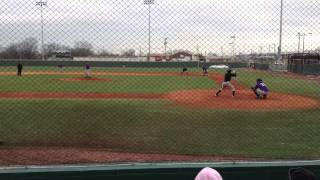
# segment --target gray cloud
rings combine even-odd
[[[246,0],[229,1],[219,0],[155,0],[155,4],[151,5],[151,16],[152,52],[162,52],[164,38],[168,36],[168,49],[189,49],[194,51],[198,48],[202,51],[221,52],[221,46],[227,54],[231,51],[230,36],[236,34],[236,49],[243,52],[260,51],[261,45],[266,52],[270,45],[279,43],[279,22],[280,0],[258,0],[254,1]],[[76,41],[85,40],[93,44],[96,50],[103,49],[118,52],[128,48],[141,49],[146,52],[148,47],[148,5],[143,4],[143,0],[110,0],[106,1],[100,0],[47,0],[48,6],[43,8],[45,43],[55,42],[72,46]],[[2,0],[0,12],[0,44],[5,45],[33,36],[40,40],[40,7],[35,5],[37,1],[23,0]],[[313,32],[312,38],[306,38],[306,47],[310,49],[320,45],[319,21],[320,15],[318,10],[320,2],[313,0],[284,0],[283,48],[288,51],[295,50],[298,42],[295,35],[299,32]]]

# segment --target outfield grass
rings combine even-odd
[[[320,158],[320,135],[318,131],[320,127],[319,119],[320,115],[320,109],[299,110],[283,111],[285,110],[265,111],[206,110],[178,107],[165,100],[23,100],[1,99],[0,104],[0,136],[7,146],[42,146],[103,147],[116,151],[150,153],[171,153],[201,155],[210,155],[244,157],[305,159]],[[102,76],[115,79],[113,82],[100,83],[52,82],[48,79],[71,77],[64,75],[33,75],[20,78],[13,76],[0,76],[1,91],[52,91],[111,92],[165,92],[175,90],[193,88],[214,88],[215,84],[206,77],[148,77]],[[308,81],[272,75],[268,73],[258,72],[249,72],[238,70],[237,81],[247,86],[252,85],[257,77],[264,79],[272,91],[276,91],[304,95],[308,95],[319,98],[320,91],[319,84]],[[140,69],[128,70],[129,71],[137,71]],[[169,69],[161,69],[166,72]],[[149,71],[154,69],[143,69]]]
[[[101,81],[97,82],[93,81],[63,81],[60,79],[82,77],[84,76],[79,75],[29,75],[20,77],[12,76],[0,76],[1,91],[12,92],[86,92],[113,93],[115,92],[146,93],[154,92],[152,93],[160,93],[173,91],[187,89],[211,89],[215,87],[215,83],[211,80],[205,77],[179,76],[110,76],[95,76],[93,77],[106,78],[111,78],[113,82],[105,82]]]
[[[62,146],[85,147],[100,147],[109,148],[115,151],[149,153],[171,153],[201,155],[211,155],[243,157],[282,158],[304,159],[309,158],[319,158],[320,154],[320,136],[318,130],[320,126],[318,122],[320,114],[319,109],[299,111],[255,112],[218,111],[214,110],[202,111],[175,107],[164,101],[131,101],[127,100],[119,101],[114,100],[110,101],[103,100],[99,101],[74,101],[44,100],[32,101],[24,100],[19,102],[11,100],[0,101],[0,112],[3,117],[0,124],[0,135],[7,146]]]

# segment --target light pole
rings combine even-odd
[[[305,38],[305,36],[308,35],[312,35],[312,33],[306,33],[308,34],[303,33],[303,53],[304,55],[304,50],[305,50],[304,45],[305,43],[304,44]]]
[[[281,56],[282,51],[281,53],[282,49],[282,27],[283,11],[283,0],[281,0],[280,15],[280,25],[279,40],[278,52],[278,56],[277,60],[282,60],[282,54]]]
[[[300,40],[302,35],[299,31],[297,35],[298,37],[298,55],[300,52]]]
[[[150,30],[151,24],[151,17],[150,19],[151,13],[151,4],[154,4],[154,0],[144,0],[144,4],[147,4],[148,6],[148,28],[149,26],[148,31],[148,55],[147,60],[150,61],[151,49],[151,38],[150,36],[151,32],[150,34],[151,28]]]
[[[41,7],[46,6],[47,6],[47,2],[45,2],[41,0],[36,2],[36,6],[40,6],[41,8],[41,48],[42,60],[44,60],[44,53],[43,42],[44,44],[43,39],[43,8]]]
[[[233,58],[233,47],[232,49],[233,45],[233,42],[229,43],[229,44],[231,48],[231,53],[230,53]]]
[[[233,39],[233,41],[229,44],[232,44],[232,55],[234,58],[235,52],[235,42],[236,36],[234,35],[229,38]]]
[[[221,48],[221,56],[224,56],[224,49],[222,45]]]
[[[276,56],[276,44],[273,43],[272,46],[273,44],[274,56]]]
[[[259,46],[260,50],[260,55],[264,54],[263,53],[263,46]]]
[[[167,38],[168,40],[167,36],[164,40],[164,52],[165,58],[167,55],[166,51],[167,47]]]

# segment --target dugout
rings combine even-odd
[[[320,54],[316,53],[318,54],[292,54],[288,56],[288,71],[295,73],[305,74],[309,75],[319,75],[320,73]]]

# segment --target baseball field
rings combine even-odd
[[[236,97],[231,97],[231,90],[225,89],[218,98],[214,94],[223,80],[224,70],[211,70],[205,77],[198,68],[191,69],[186,73],[181,73],[181,69],[175,68],[93,68],[90,79],[84,77],[83,68],[66,68],[62,70],[52,67],[24,67],[22,77],[16,76],[16,67],[0,67],[0,165],[35,164],[102,163],[125,162],[237,160],[313,159],[320,157],[320,80],[297,75],[245,69],[235,69],[238,75],[232,82],[236,88]],[[271,91],[266,100],[258,100],[250,88],[257,78],[262,78]]]

